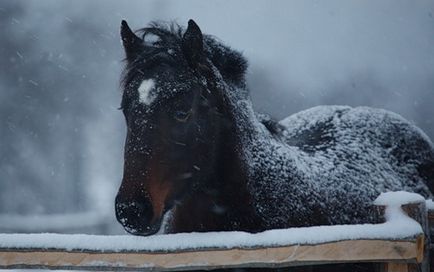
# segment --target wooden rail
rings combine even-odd
[[[377,210],[389,217],[386,223],[376,224],[298,228],[283,230],[273,230],[258,234],[236,233],[225,233],[179,234],[147,237],[119,236],[98,236],[47,234],[0,234],[0,269],[31,268],[81,270],[132,270],[173,271],[226,268],[261,267],[283,267],[321,264],[375,262],[384,264],[381,269],[388,272],[429,271],[429,219],[434,218],[434,213],[427,213],[424,200],[397,206],[394,211],[403,209],[412,219],[403,215],[404,219],[393,218],[387,211],[390,207],[378,203]],[[229,244],[220,240],[233,241]]]
[[[50,250],[32,249],[28,251],[20,250],[0,251],[0,268],[34,268],[88,270],[139,270],[168,271],[221,268],[262,267],[278,267],[333,263],[374,262],[389,262],[417,263],[422,261],[423,255],[423,234],[414,239],[390,241],[386,240],[350,240],[314,245],[295,245],[276,247],[241,249],[224,249],[187,251],[183,250],[175,252],[160,253],[146,252],[119,252],[115,253],[93,252],[83,252],[59,250]]]

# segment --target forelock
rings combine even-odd
[[[185,29],[174,22],[152,22],[146,27],[135,32],[144,41],[145,49],[133,62],[128,62],[123,72],[122,81],[124,88],[131,83],[137,78],[141,78],[141,74],[155,61],[158,61],[169,55],[180,64],[184,58],[182,50],[182,39]],[[245,81],[245,74],[247,67],[247,62],[240,52],[236,51],[225,45],[215,37],[210,35],[204,35],[205,54],[219,71],[223,78],[240,87],[244,87]]]

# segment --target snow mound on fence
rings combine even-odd
[[[421,195],[404,191],[397,191],[395,192],[388,192],[382,193],[378,196],[374,202],[375,205],[390,206],[397,206],[399,207],[405,204],[418,203],[425,201],[425,200]]]

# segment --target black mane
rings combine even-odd
[[[156,64],[161,63],[171,64],[184,62],[185,58],[181,47],[183,35],[185,29],[176,23],[152,22],[149,26],[138,30],[136,33],[143,40],[144,48],[143,52],[137,56],[135,60],[127,63],[126,67],[123,73],[122,82],[124,87],[131,83],[133,79],[138,77],[140,73]],[[245,87],[245,73],[248,65],[247,61],[240,52],[232,49],[221,42],[215,37],[208,35],[204,35],[204,50],[205,55],[213,64],[217,68],[224,79],[240,87]],[[146,38],[153,35],[159,39],[149,43]]]

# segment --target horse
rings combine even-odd
[[[332,106],[319,106],[297,113],[279,121],[254,111],[246,82],[247,60],[239,53],[212,36],[204,34],[194,20],[189,20],[187,29],[172,23],[154,23],[133,33],[125,20],[121,24],[121,38],[126,56],[122,82],[123,89],[121,107],[126,120],[127,132],[125,145],[123,178],[115,202],[116,217],[126,231],[134,235],[149,235],[160,233],[231,231],[259,232],[270,229],[320,225],[349,224],[374,222],[378,220],[371,211],[371,203],[381,192],[403,190],[419,193],[427,198],[432,197],[434,186],[434,146],[428,137],[418,128],[397,114],[385,110],[366,107]]]

